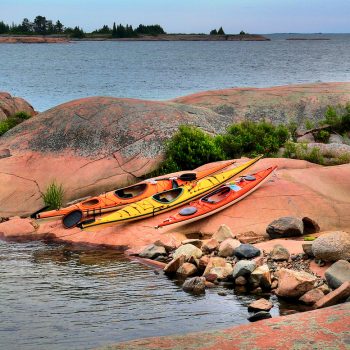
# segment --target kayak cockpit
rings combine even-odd
[[[212,204],[218,203],[224,199],[230,194],[231,190],[229,186],[224,186],[207,195],[202,198],[201,201]]]
[[[170,203],[174,201],[182,194],[183,190],[183,188],[179,187],[180,188],[175,188],[170,190],[159,193],[153,196],[152,198],[157,201],[161,203]]]
[[[144,183],[140,184],[139,184],[131,186],[116,190],[115,193],[115,194],[118,198],[125,199],[133,198],[140,195],[146,191],[148,184]]]

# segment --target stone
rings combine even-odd
[[[167,264],[163,269],[164,273],[169,274],[175,273],[180,267],[182,265],[185,263],[186,257],[185,255],[181,255],[174,259]]]
[[[219,243],[216,239],[212,238],[204,242],[204,244],[202,246],[202,251],[206,253],[210,253],[218,248],[219,244]]]
[[[260,287],[258,287],[256,288],[252,290],[251,289],[251,294],[262,294],[262,288]]]
[[[174,237],[164,236],[154,242],[155,245],[159,246],[163,246],[168,253],[171,251],[175,250],[179,245]]]
[[[260,320],[267,319],[272,317],[270,313],[266,311],[260,311],[248,317],[248,320],[251,322],[255,322]]]
[[[185,244],[176,249],[176,250],[173,255],[173,257],[174,259],[181,255],[185,255],[186,256],[186,260],[189,260],[191,256],[192,257],[199,259],[202,255],[202,251],[198,248],[195,246],[191,244]]]
[[[239,247],[241,244],[239,240],[230,238],[228,238],[221,242],[219,246],[218,255],[221,257],[232,257],[234,254],[235,249]]]
[[[243,286],[247,284],[247,281],[245,277],[241,276],[240,276],[236,278],[235,281],[235,285],[239,286]]]
[[[219,257],[210,257],[209,261],[203,274],[204,278],[207,275],[211,274],[212,269],[219,267],[225,268],[227,263],[226,260],[226,259]]]
[[[240,293],[246,293],[247,291],[247,290],[246,286],[240,285],[236,285],[234,289],[235,289],[235,292],[239,294]]]
[[[299,298],[299,302],[300,301],[307,305],[312,305],[314,304],[323,297],[324,297],[324,294],[320,288],[316,288],[307,292]]]
[[[265,238],[260,234],[253,231],[249,231],[245,232],[237,234],[237,239],[242,243],[248,243],[252,244],[261,242],[265,240]]]
[[[188,259],[188,262],[194,265],[198,268],[199,264],[199,259],[196,258],[192,256]]]
[[[198,268],[200,271],[204,271],[208,264],[210,259],[210,256],[206,255],[202,256],[199,260],[198,264]]]
[[[342,136],[337,134],[331,134],[328,141],[329,145],[331,143],[343,144],[344,142],[344,140]]]
[[[246,260],[239,260],[235,265],[233,269],[232,277],[235,279],[240,276],[249,276],[256,268],[256,264],[254,261]]]
[[[226,264],[224,267],[215,267],[210,270],[210,274],[213,274],[217,276],[216,280],[224,280],[233,274],[232,273],[233,269],[231,264],[227,263]]]
[[[350,260],[350,233],[342,231],[332,231],[323,234],[314,240],[312,244],[312,250],[315,258],[325,261]]]
[[[266,264],[259,266],[250,274],[249,281],[250,284],[256,287],[260,286],[264,289],[270,289],[271,287],[271,274],[269,268],[267,264]]]
[[[278,274],[279,279],[278,283],[278,287],[276,293],[278,296],[292,298],[298,298],[310,290],[314,288],[314,284],[318,278],[306,272],[302,271],[296,271],[288,269],[282,268]]]
[[[259,298],[261,299],[256,300],[250,304],[249,303],[248,310],[249,311],[269,311],[273,306],[273,304],[268,300],[264,298]]]
[[[349,281],[350,281],[350,262],[343,260],[339,260],[331,265],[325,272],[325,277],[329,286],[334,289],[340,287],[344,282]]]
[[[201,294],[205,293],[205,283],[206,281],[204,277],[192,277],[192,278],[185,280],[182,287],[184,291],[193,293],[194,294]]]
[[[314,304],[314,308],[320,308],[335,305],[346,300],[350,295],[350,281],[348,281],[343,283],[340,287],[332,291],[319,300]]]
[[[273,239],[287,237],[293,237],[302,235],[304,230],[304,225],[302,219],[294,217],[282,217],[278,219],[271,222],[267,227],[266,231],[272,240]]]
[[[212,274],[210,273],[205,276],[206,281],[210,282],[211,283],[217,282],[217,276],[216,274]]]
[[[278,280],[273,280],[275,281],[272,281],[271,285],[271,289],[276,289],[278,286]]]
[[[164,256],[166,255],[166,251],[164,247],[153,245],[155,244],[150,244],[142,250],[139,254],[139,256],[143,258],[154,259],[160,256]]]
[[[253,258],[260,255],[261,253],[259,249],[250,244],[242,244],[236,248],[234,252],[234,255],[239,259],[248,259]]]
[[[317,288],[320,289],[324,294],[325,295],[331,292],[331,290],[329,286],[325,283],[321,285]]]
[[[234,239],[235,237],[232,232],[230,228],[227,225],[223,224],[222,224],[217,231],[213,234],[212,238],[216,239],[219,243],[223,242],[225,239],[230,238]]]
[[[273,249],[270,254],[272,260],[279,261],[288,261],[290,254],[288,250],[286,248],[279,244],[278,244],[274,246]]]
[[[184,240],[180,243],[183,245],[187,244],[191,244],[195,246],[200,249],[201,249],[201,248],[203,244],[203,242],[199,239],[187,239],[185,240]]]
[[[297,138],[297,143],[314,143],[315,141],[314,137],[312,133],[308,133],[304,135]]]
[[[307,256],[312,258],[314,257],[312,249],[312,242],[307,242],[302,244],[302,248],[304,252]]]
[[[205,283],[205,287],[208,288],[213,288],[217,286],[215,284],[211,282],[206,280]]]
[[[188,277],[195,274],[197,271],[197,270],[196,266],[190,263],[186,262],[183,264],[182,264],[176,272],[177,274],[182,276],[183,277]]]

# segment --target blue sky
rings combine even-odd
[[[118,23],[137,25],[141,23],[146,24],[161,24],[167,32],[174,33],[178,32],[189,33],[207,32],[222,25],[226,33],[238,33],[241,29],[251,33],[299,32],[309,33],[320,32],[328,33],[333,32],[350,32],[350,0],[0,0],[0,19],[7,23],[20,23],[25,16],[31,20],[37,15],[42,15],[55,21],[59,18],[65,26],[80,25],[84,30],[89,31],[99,28],[104,24],[112,25],[114,21]]]

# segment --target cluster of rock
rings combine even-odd
[[[303,247],[304,253],[292,254],[280,244],[276,244],[268,254],[252,245],[239,242],[226,225],[222,225],[212,237],[206,240],[194,239],[188,239],[182,242],[180,246],[176,246],[175,242],[167,242],[160,240],[146,247],[139,255],[144,258],[154,259],[165,263],[164,273],[184,279],[183,289],[194,294],[205,293],[206,288],[212,287],[220,283],[231,284],[237,293],[266,294],[274,294],[279,297],[286,298],[318,308],[333,305],[343,301],[350,296],[350,263],[346,260],[350,260],[350,234],[343,232],[332,232],[324,234],[312,242],[304,242]],[[302,235],[311,222],[314,228],[319,229],[317,224],[311,220],[305,221],[307,225],[301,219],[290,217],[285,217],[274,221],[268,225],[267,232],[272,238]],[[255,312],[249,317],[251,321],[271,317],[269,311],[273,306],[269,300],[262,298],[250,304],[248,310]],[[320,278],[310,270],[310,263],[314,259],[319,262],[332,261],[337,261],[328,268],[325,274],[325,278]]]

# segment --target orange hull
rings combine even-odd
[[[74,211],[79,210],[83,213],[84,217],[92,217],[107,212],[113,211],[122,207],[146,198],[163,191],[170,190],[174,184],[173,179],[176,179],[177,186],[182,186],[198,180],[213,174],[233,164],[233,160],[231,163],[223,163],[202,171],[191,171],[191,173],[196,174],[196,180],[192,181],[186,181],[179,178],[153,179],[143,181],[135,185],[130,186],[105,193],[98,196],[89,198],[83,201],[64,208],[43,212],[37,214],[37,219],[54,218],[59,218],[68,214]]]
[[[214,214],[228,207],[241,200],[260,187],[263,183],[267,181],[276,169],[278,167],[275,166],[248,176],[243,176],[234,181],[227,184],[195,201],[191,202],[189,207],[184,207],[174,215],[169,217],[155,227],[158,228],[169,225],[181,224],[185,224],[193,222]]]

